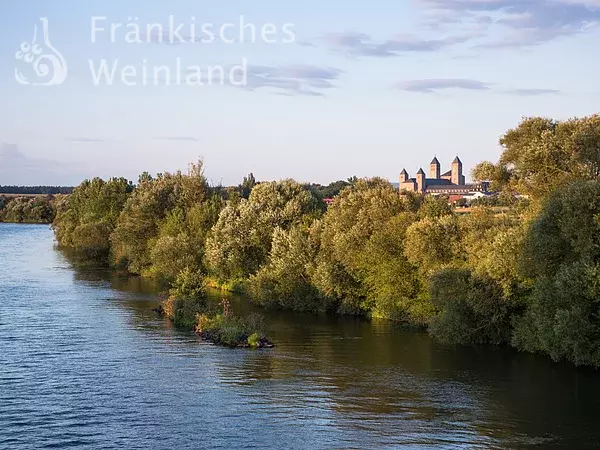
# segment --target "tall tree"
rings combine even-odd
[[[587,117],[560,121],[540,117],[524,119],[515,129],[510,130],[501,138],[500,143],[504,150],[497,165],[486,162],[480,164],[473,171],[474,179],[492,181],[495,188],[512,190],[538,198],[544,198],[556,189],[573,181],[597,179],[600,175],[600,115],[595,115]]]

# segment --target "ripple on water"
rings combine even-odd
[[[600,405],[600,386],[597,373],[549,364],[545,359],[502,351],[441,348],[426,335],[399,331],[384,323],[367,323],[357,319],[294,315],[283,312],[268,312],[267,321],[277,348],[264,351],[226,349],[203,343],[192,333],[178,331],[151,311],[157,299],[141,282],[126,282],[108,272],[74,268],[53,246],[51,233],[47,227],[24,227],[0,224],[0,262],[11,269],[0,271],[0,449],[77,448],[139,449],[190,448],[388,448],[397,446],[423,448],[585,448],[599,439],[596,420]],[[236,307],[247,309],[243,302],[233,299]]]

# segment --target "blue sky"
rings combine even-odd
[[[445,167],[459,153],[467,169],[483,159],[496,160],[500,152],[497,139],[524,116],[542,115],[559,119],[596,113],[600,92],[596,79],[600,64],[596,56],[600,17],[600,0],[488,0],[324,1],[283,2],[279,0],[210,2],[194,1],[70,1],[54,2],[27,0],[1,3],[0,12],[0,184],[73,184],[88,176],[124,176],[135,180],[140,172],[185,169],[188,162],[203,157],[207,175],[214,183],[235,184],[251,170],[261,180],[287,178],[324,183],[353,176],[383,176],[395,182],[403,166],[412,174],[436,155]],[[140,67],[168,66],[174,70],[177,58],[184,66],[184,79],[191,67],[223,67],[225,71],[246,61],[247,86],[167,84],[164,78],[145,86],[129,86],[119,81],[94,85],[90,65],[115,64],[117,75],[125,65]],[[15,57],[23,42],[31,43],[35,25],[42,54],[50,52],[43,41],[41,18],[47,18],[50,45],[59,52],[69,70],[63,84],[51,86],[20,85],[15,78],[16,69],[30,82],[44,78],[33,72],[33,66]],[[228,39],[238,36],[240,16],[259,31],[268,23],[277,29],[277,43],[255,42],[208,42],[168,43],[170,17],[183,26],[182,37],[190,39],[190,26],[230,24]],[[91,41],[93,16],[107,30],[112,23],[139,24],[143,43],[127,43],[121,27],[112,41],[109,31],[97,31],[95,44]],[[284,44],[282,29],[288,23],[296,41]],[[148,24],[162,24],[162,34],[143,31]]]

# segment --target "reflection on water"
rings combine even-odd
[[[55,250],[48,227],[0,225],[0,357],[0,448],[80,447],[85,448],[364,448],[406,446],[417,448],[582,448],[594,446],[600,435],[596,425],[600,404],[600,373],[549,362],[546,358],[493,348],[447,348],[433,342],[426,334],[403,331],[386,322],[369,322],[355,318],[265,312],[269,334],[277,345],[276,349],[256,351],[225,349],[201,342],[194,334],[176,328],[153,312],[159,287],[147,280],[81,266]],[[253,309],[243,298],[231,297],[235,308],[241,315]]]

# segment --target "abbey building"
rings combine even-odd
[[[437,158],[434,158],[430,165],[430,172],[428,178],[422,168],[417,172],[416,177],[411,178],[404,168],[400,175],[400,191],[420,192],[432,195],[462,195],[488,191],[488,183],[482,183],[466,184],[465,176],[463,174],[463,165],[458,155],[451,164],[451,170],[441,174],[441,166]]]

